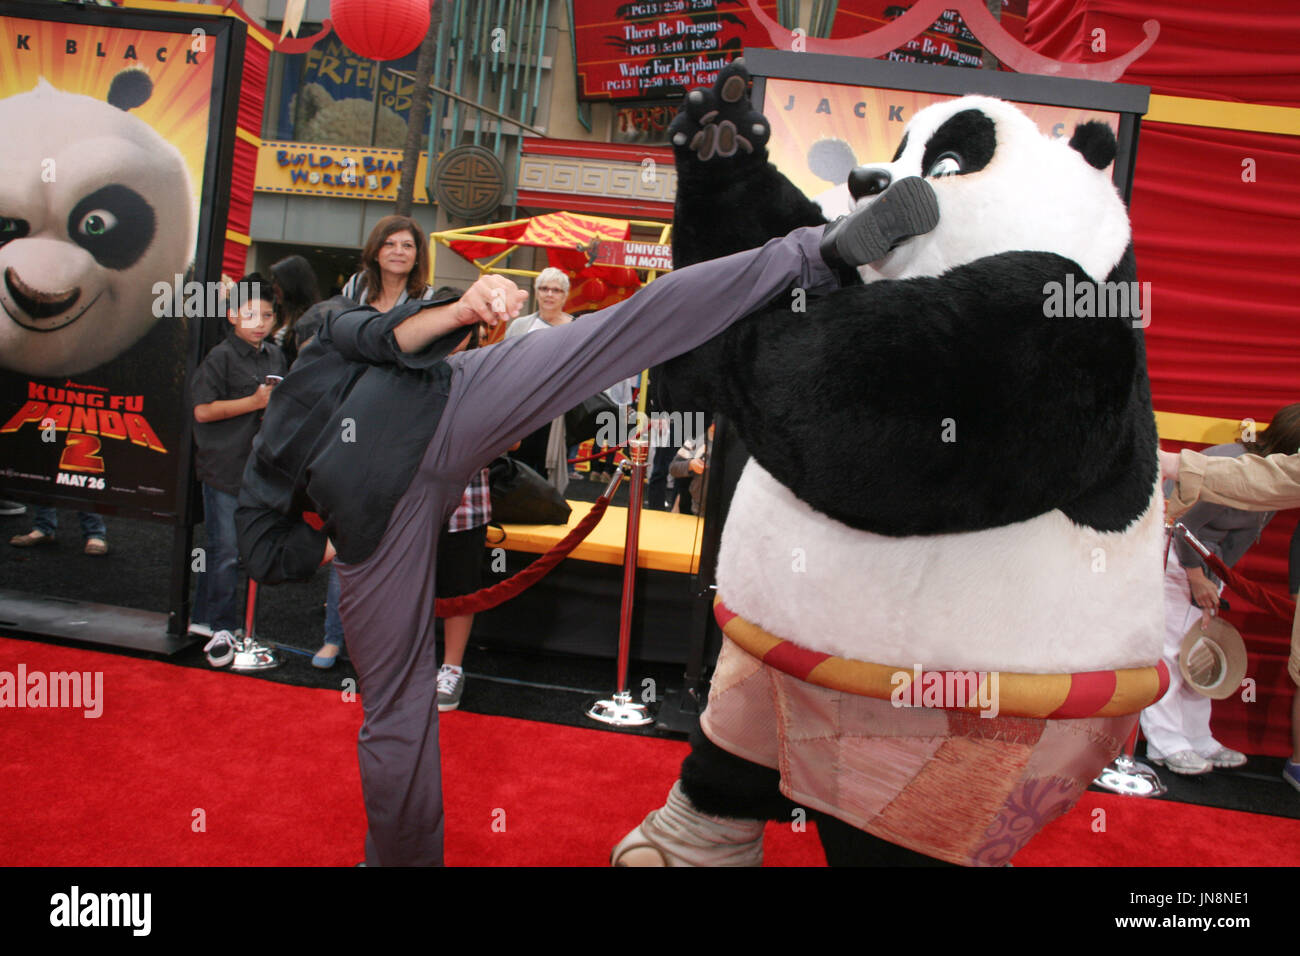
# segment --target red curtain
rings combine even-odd
[[[1300,400],[1300,137],[1144,121],[1141,128],[1131,209],[1139,280],[1151,282],[1152,322],[1145,334],[1156,410],[1266,421],[1280,406]],[[1024,42],[1040,53],[1076,63],[1105,59],[1128,50],[1142,38],[1142,22],[1158,20],[1161,32],[1152,49],[1130,66],[1121,82],[1149,85],[1156,94],[1300,108],[1300,6],[1293,0],[1261,0],[1248,4],[1184,0],[1031,0]],[[1245,575],[1275,590],[1286,591],[1287,550],[1296,512],[1277,517],[1238,567]],[[1251,646],[1283,653],[1286,624],[1251,616]],[[1103,29],[1107,52],[1092,52],[1094,31]],[[1254,182],[1244,180],[1246,160],[1253,160]],[[1165,441],[1170,450],[1185,446]]]
[[[270,51],[250,35],[246,43],[237,126],[260,138]],[[236,138],[232,162],[230,199],[227,229],[247,237],[250,227],[258,146],[242,138]],[[224,239],[223,272],[235,280],[244,274],[249,249],[248,245],[232,239]]]

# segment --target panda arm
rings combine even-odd
[[[1149,503],[1156,474],[1155,432],[1137,334],[1126,319],[1047,317],[1044,286],[1074,272],[1076,285],[1088,280],[1082,270],[1062,257],[1046,253],[1008,253],[969,263],[939,277],[877,282],[810,299],[806,316],[776,305],[737,324],[716,339],[675,363],[675,377],[710,405],[735,420],[751,453],[769,472],[815,508],[856,527],[894,536],[962,531],[1006,525],[1059,507],[1075,521],[1105,530],[1121,529]]]
[[[750,76],[740,61],[724,65],[711,88],[691,91],[669,128],[678,177],[674,213],[673,248],[676,268],[756,247],[803,226],[821,225],[827,222],[821,210],[768,161],[767,145],[772,125],[753,106],[748,94]]]
[[[825,224],[826,219],[818,205],[809,199],[767,160],[765,148],[760,157],[732,167],[724,174],[678,149],[678,189],[674,205],[673,252],[675,268],[761,246],[770,239],[785,235],[799,227]]]

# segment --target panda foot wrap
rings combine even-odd
[[[708,816],[699,811],[684,793],[680,780],[673,784],[664,807],[650,813],[642,823],[621,840],[611,853],[611,865],[618,866],[760,866],[762,862],[762,841],[765,822]]]
[[[898,180],[869,205],[859,208],[828,226],[824,233],[820,248],[823,260],[833,268],[855,267],[878,261],[902,242],[933,230],[940,220],[937,198],[931,185],[920,177],[912,176]]]

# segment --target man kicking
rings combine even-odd
[[[801,228],[762,247],[671,272],[615,306],[562,325],[479,350],[451,354],[477,322],[495,324],[516,316],[527,297],[506,276],[482,276],[458,301],[425,303],[413,314],[358,309],[328,320],[273,395],[245,477],[240,503],[240,549],[254,579],[270,582],[306,576],[334,551],[342,586],[340,609],[365,711],[357,747],[367,815],[366,865],[441,865],[443,858],[443,820],[436,702],[435,581],[438,536],[472,474],[524,435],[621,379],[686,352],[794,286],[813,294],[837,288],[836,271],[879,259],[900,241],[932,228],[938,218],[933,193],[912,181],[905,201],[924,208],[903,228],[880,200],[827,227]],[[295,428],[314,414],[323,416],[303,473],[286,471]],[[314,376],[340,390],[350,386],[345,399],[299,387]],[[314,532],[296,518],[305,505],[325,518],[324,532]]]

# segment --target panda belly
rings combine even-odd
[[[1101,532],[1077,526],[1056,510],[1024,522],[980,532],[898,538],[853,529],[810,508],[751,459],[738,484],[721,544],[717,580],[722,599],[733,612],[774,634],[814,651],[892,666],[1036,673],[1059,673],[1150,666],[1161,658],[1163,634],[1162,561],[1164,539],[1161,498],[1157,487],[1146,511],[1123,532]]]

